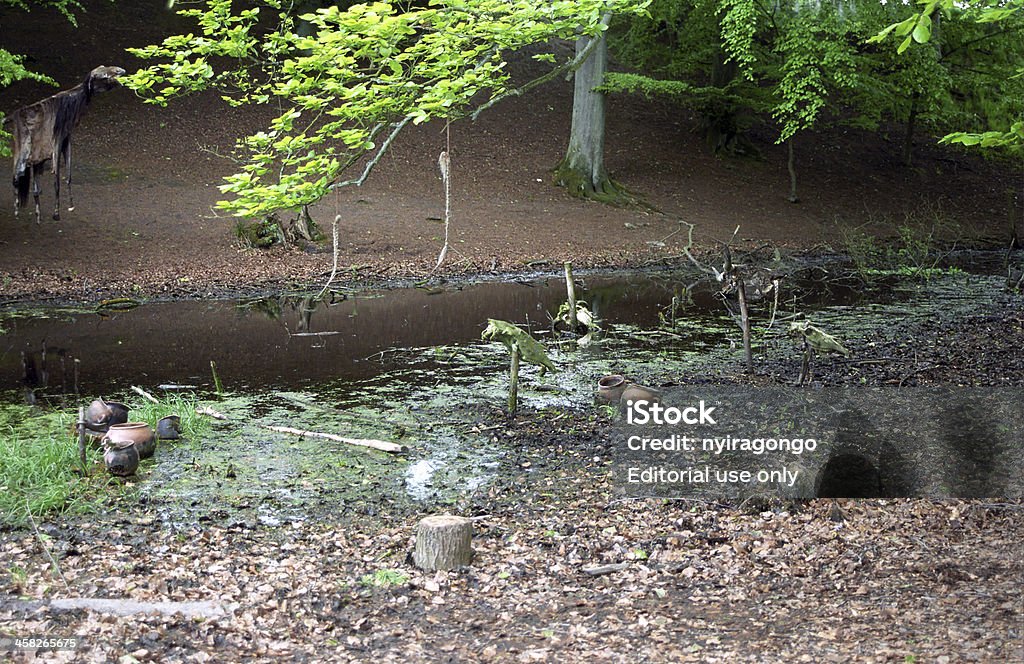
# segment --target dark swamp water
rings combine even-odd
[[[531,410],[592,409],[596,380],[605,373],[622,373],[640,382],[662,386],[741,370],[740,333],[712,282],[691,271],[579,275],[579,293],[601,320],[602,334],[586,347],[551,334],[550,318],[565,299],[564,279],[554,277],[458,285],[428,290],[413,288],[337,293],[319,302],[308,296],[282,296],[242,301],[155,302],[124,311],[32,310],[0,311],[0,401],[72,408],[100,395],[129,402],[139,399],[129,388],[135,384],[158,396],[186,392],[228,416],[199,440],[164,445],[139,471],[140,496],[174,524],[204,519],[273,523],[329,512],[374,512],[384,504],[449,503],[486,488],[497,475],[508,451],[483,421],[495,423],[506,396],[508,355],[501,346],[479,341],[488,317],[522,324],[545,343],[560,372],[539,378],[533,367],[525,368],[520,407]],[[786,333],[789,315],[802,314],[844,339],[907,319],[964,315],[1007,295],[996,257],[965,261],[971,272],[946,272],[925,280],[889,277],[873,290],[851,281],[838,283],[830,264],[791,266],[782,286],[772,327],[767,329],[773,297],[755,303],[755,353],[763,357],[796,357],[800,349]],[[355,437],[390,440],[408,446],[407,455],[395,456],[336,443],[269,432],[263,425],[279,425]],[[210,361],[215,362],[224,393],[215,394]]]

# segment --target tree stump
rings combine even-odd
[[[415,550],[413,556],[413,560],[417,567],[427,571],[446,570],[469,565],[474,553],[471,545],[472,529],[471,519],[449,515],[424,517],[417,525]]]

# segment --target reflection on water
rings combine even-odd
[[[136,384],[157,394],[184,386],[212,391],[211,360],[230,395],[215,405],[229,417],[198,445],[167,444],[138,478],[145,494],[170,521],[187,523],[204,514],[221,519],[223,512],[270,525],[324,511],[365,510],[376,504],[369,496],[443,502],[486,485],[498,471],[506,450],[479,423],[501,409],[507,389],[508,356],[502,348],[479,342],[488,317],[524,324],[546,345],[561,371],[542,380],[555,390],[540,390],[535,368],[525,367],[520,403],[535,411],[590,406],[598,377],[610,372],[667,383],[693,377],[710,379],[739,360],[739,329],[728,313],[717,284],[687,271],[643,274],[587,275],[580,279],[577,291],[603,323],[601,341],[583,349],[550,335],[550,316],[565,298],[564,280],[472,284],[440,291],[413,289],[379,290],[320,300],[307,296],[282,296],[240,301],[190,301],[147,304],[132,310],[104,313],[66,312],[0,318],[0,399],[61,401],[70,407],[99,395],[116,398]],[[813,266],[785,279],[779,300],[773,295],[753,304],[760,354],[777,356],[797,352],[780,323],[765,331],[773,306],[780,321],[796,313],[811,313],[816,323],[849,337],[914,317],[967,315],[1000,290],[999,279],[944,277],[928,283],[890,283],[884,290],[864,294],[858,284],[838,285],[829,266]],[[400,442],[411,450],[408,459],[267,432],[269,424]]]
[[[528,283],[482,283],[436,292],[414,289],[387,290],[317,301],[311,297],[274,297],[240,302],[220,301],[159,302],[104,314],[73,312],[51,317],[19,317],[5,320],[6,334],[0,336],[0,391],[26,388],[32,393],[70,393],[76,389],[93,394],[111,393],[133,385],[189,384],[209,388],[212,384],[210,361],[215,361],[222,382],[231,389],[289,388],[313,385],[335,379],[362,380],[396,367],[392,349],[465,344],[477,341],[489,317],[524,323],[535,332],[550,328],[550,315],[564,298],[564,283],[556,278]],[[612,323],[656,324],[659,311],[682,281],[668,275],[583,278],[583,296],[598,315]],[[687,315],[722,314],[710,288],[690,293]]]

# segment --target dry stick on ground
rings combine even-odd
[[[352,445],[372,448],[391,453],[402,453],[407,450],[406,446],[400,444],[382,440],[349,438],[334,434],[302,430],[288,427],[269,425],[261,425],[266,429],[277,432],[297,435],[301,437],[314,437],[323,438]],[[227,416],[209,407],[196,408],[196,414],[205,415],[220,420],[228,420]]]
[[[302,437],[313,437],[322,438],[357,446],[367,447],[391,453],[401,453],[406,451],[406,446],[392,442],[372,439],[363,439],[349,438],[334,434],[320,432],[308,431],[288,427],[269,425],[262,425],[265,429],[281,433],[286,433],[296,435]]]
[[[207,406],[196,408],[196,413],[201,415],[205,415],[220,420],[228,420],[227,416],[212,408]]]
[[[581,569],[586,574],[592,576],[598,576],[624,570],[629,567],[629,563],[623,562],[599,566],[591,567]]]
[[[31,513],[30,505],[26,497],[26,514],[36,536],[46,556],[49,560],[53,568],[63,583],[66,590],[70,592],[70,588],[68,583],[63,575],[57,562],[52,555],[36,525]]]
[[[147,400],[155,404],[159,403],[159,401],[149,393],[143,389],[137,386],[132,385],[131,389],[140,395]]]

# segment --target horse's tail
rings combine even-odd
[[[16,162],[14,170],[13,183],[16,193],[19,206],[24,206],[27,204],[31,186],[31,168],[26,159],[21,159]]]

